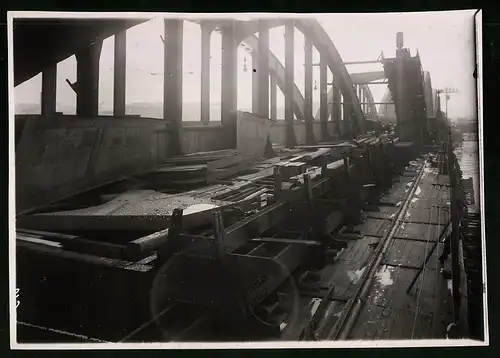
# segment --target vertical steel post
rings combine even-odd
[[[277,92],[278,88],[276,76],[277,75],[273,74],[270,77],[270,118],[273,120],[277,120]]]
[[[328,135],[328,126],[327,122],[328,118],[327,88],[327,70],[328,70],[325,57],[324,55],[320,54],[320,86],[319,84],[320,92],[320,117],[321,133],[321,137],[323,141],[327,141],[329,136]]]
[[[57,69],[57,64],[53,64],[44,68],[42,74],[42,84],[41,107],[41,115],[53,115],[56,111],[56,101]]]
[[[202,23],[201,28],[201,95],[201,120],[203,124],[208,124],[210,119],[210,44],[211,38],[212,28],[211,24]]]
[[[256,52],[252,50],[251,56],[252,60],[252,113],[258,115],[259,113],[259,85],[258,80],[259,82],[259,76],[257,71],[258,67],[258,56]]]
[[[169,122],[170,132],[169,140],[171,154],[178,154],[182,151],[180,134],[182,127],[182,96],[183,74],[183,20],[171,19],[164,19],[165,30],[164,59],[164,89],[163,118]]]
[[[78,116],[94,117],[98,115],[99,103],[99,63],[103,42],[102,41],[97,41],[82,51],[76,54],[77,62],[77,105],[76,111]]]
[[[221,92],[221,122],[223,127],[225,128],[227,141],[230,147],[236,147],[237,137],[236,111],[237,109],[237,45],[235,35],[235,23],[232,21],[222,27],[222,63]]]
[[[126,38],[126,30],[123,30],[115,35],[114,52],[114,71],[113,104],[113,116],[125,116],[126,112]]]
[[[258,61],[257,73],[258,79],[258,114],[265,118],[269,118],[269,27],[266,20],[260,20],[258,27],[259,32],[258,45],[258,55],[257,53]]]
[[[214,236],[216,241],[217,252],[217,256],[221,259],[225,257],[226,253],[225,242],[225,230],[222,215],[220,211],[216,211],[213,215]]]
[[[286,144],[288,148],[292,148],[296,145],[296,141],[294,129],[294,25],[293,21],[287,21],[285,27],[285,120],[286,128],[285,132],[286,138]]]
[[[306,36],[304,40],[305,44],[305,57],[304,61],[305,65],[305,73],[304,77],[305,81],[304,92],[304,114],[306,134],[306,143],[310,145],[315,144],[315,139],[313,129],[313,105],[312,107],[313,99],[313,68],[312,64],[313,54],[313,46],[310,40]]]

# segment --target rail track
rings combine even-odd
[[[374,254],[367,267],[360,278],[355,293],[347,302],[339,318],[326,338],[332,340],[344,340],[348,338],[350,333],[369,294],[372,286],[375,275],[383,263],[385,257],[390,250],[392,241],[406,214],[412,199],[414,197],[427,163],[427,158],[416,172],[410,188],[391,221],[385,228],[385,233],[379,243]]]

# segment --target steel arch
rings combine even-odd
[[[327,33],[318,21],[313,19],[294,19],[295,28],[303,33],[304,36],[308,38],[320,53],[322,55],[324,55],[327,65],[333,73],[337,76],[341,92],[348,103],[351,103],[351,108],[357,128],[360,133],[364,132],[365,124],[364,122],[365,118],[360,106],[358,100],[351,78],[343,62],[341,57]],[[238,44],[253,34],[258,32],[258,21],[252,21],[238,24],[236,41],[240,41]],[[269,23],[268,29],[284,25],[285,20],[277,20]]]
[[[279,60],[270,49],[269,52],[269,61],[270,75],[275,75],[277,80],[277,85],[284,94],[285,76],[285,68]],[[361,82],[372,81],[385,78],[385,75],[383,71],[377,71],[373,72],[367,72],[350,74],[351,79],[354,84]],[[295,114],[300,121],[305,119],[304,108],[305,100],[296,83],[294,83],[294,106]],[[258,39],[254,34],[245,39],[242,43],[248,46],[247,52],[257,52],[258,45],[257,43]],[[372,109],[373,113],[376,113],[376,108],[370,89],[368,85],[361,85],[366,92],[369,105]],[[327,95],[327,102],[332,102],[334,93],[333,88],[330,88]],[[318,110],[313,119],[318,121],[320,111]],[[331,106],[328,106],[328,116],[330,115],[332,110]]]
[[[284,94],[285,90],[285,68],[283,65],[270,49],[269,52],[269,69],[270,75],[276,75],[277,84],[280,89]],[[304,103],[305,101],[303,96],[295,82],[294,83],[294,110],[295,114],[299,120],[305,120],[304,109]],[[258,53],[258,38],[254,35],[249,36],[242,42],[251,48],[252,52]]]
[[[275,75],[277,80],[277,85],[284,94],[285,78],[285,68],[279,60],[270,49],[269,52],[269,61],[270,75]],[[304,108],[305,100],[296,83],[294,83],[294,109],[298,120],[305,120]],[[385,76],[383,71],[374,72],[356,73],[350,75],[353,83],[372,81],[384,78]],[[258,44],[257,45],[258,38],[254,35],[252,35],[241,42],[249,47],[248,52],[257,52]],[[361,85],[366,92],[369,105],[372,109],[373,113],[376,113],[376,109],[370,89],[368,85]],[[330,88],[327,95],[327,102],[331,102],[333,99],[333,88]],[[313,119],[318,121],[320,111],[318,110]],[[330,115],[332,110],[331,106],[328,106],[328,116]]]

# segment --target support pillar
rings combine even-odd
[[[362,92],[363,109],[363,113],[365,113],[365,116],[368,112],[367,96],[366,93],[366,87],[363,87]]]
[[[77,98],[77,109],[76,107],[77,116],[94,117],[98,116],[99,96],[99,63],[102,47],[102,41],[97,41],[82,51],[76,54],[77,64],[77,82],[76,86]]]
[[[42,83],[41,106],[41,114],[45,116],[55,114],[56,110],[56,95],[57,73],[57,64],[53,64],[45,67],[42,73]]]
[[[344,139],[349,139],[354,138],[353,117],[353,109],[356,104],[356,103],[345,102],[346,100],[344,96],[343,101],[344,101],[343,106],[343,115],[344,119],[343,126],[343,131],[344,129],[343,135]],[[354,89],[356,94],[358,93],[358,89],[357,85],[354,85]]]
[[[211,34],[213,30],[212,26],[202,22],[201,29],[201,120],[203,124],[208,124],[210,119],[210,46]]]
[[[328,140],[328,129],[327,125],[328,115],[327,92],[327,65],[324,56],[320,54],[320,86],[319,84],[320,90],[320,112],[321,134],[322,140],[324,141]]]
[[[294,130],[294,25],[293,21],[287,21],[285,27],[285,111],[286,133],[286,143],[288,148],[293,148],[296,144],[296,140]]]
[[[222,28],[222,75],[221,88],[222,92],[221,101],[221,122],[223,126],[227,128],[227,133],[231,146],[236,146],[236,120],[237,98],[237,72],[236,68],[237,64],[237,45],[235,38],[235,25],[232,21]]]
[[[258,74],[257,72],[258,64],[258,56],[256,52],[252,50],[251,56],[252,60],[252,113],[258,115],[259,113],[259,109],[258,105],[259,95]]]
[[[334,131],[334,135],[337,139],[341,137],[341,130],[340,126],[341,114],[340,92],[336,74],[333,72],[333,77],[332,100],[332,119]]]
[[[278,88],[276,76],[275,74],[272,74],[270,78],[271,82],[271,86],[270,91],[271,89],[270,102],[270,111],[271,115],[270,116],[272,120],[277,120],[277,92]]]
[[[315,141],[313,129],[313,100],[313,69],[312,65],[313,51],[313,47],[311,41],[306,37],[304,38],[305,44],[305,92],[304,113],[306,136],[306,143],[309,145],[313,145]]]
[[[259,27],[258,50],[258,65],[257,69],[258,83],[258,114],[263,117],[268,118],[269,116],[269,45],[269,29],[266,20],[259,20]]]
[[[362,104],[361,106],[362,112],[366,114],[365,94],[364,88],[363,86],[360,86],[360,100]]]
[[[114,116],[125,116],[126,110],[126,30],[123,30],[115,35],[114,52],[114,77],[113,112]]]
[[[165,53],[164,70],[164,91],[163,114],[164,119],[169,121],[170,129],[170,136],[169,138],[171,154],[175,155],[181,153],[181,140],[180,136],[182,127],[182,96],[183,74],[183,20],[169,19],[165,20],[165,42],[164,49]]]

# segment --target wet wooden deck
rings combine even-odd
[[[440,243],[436,249],[410,292],[406,292],[411,282],[449,220],[447,176],[437,175],[437,169],[426,168],[404,217],[402,225],[398,228],[370,289],[370,293],[349,335],[348,339],[434,339],[445,338],[446,327],[451,321],[451,295],[448,281],[440,272],[442,267],[438,259],[443,249]],[[335,285],[335,296],[351,298],[355,293],[361,276],[373,258],[378,243],[390,227],[391,219],[398,210],[398,206],[390,206],[390,202],[397,205],[402,202],[416,175],[416,165],[410,165],[402,175],[396,178],[392,187],[380,201],[389,205],[381,205],[366,213],[366,220],[355,228],[361,232],[364,238],[349,242],[348,246],[340,255],[335,263],[323,270],[322,285]]]

